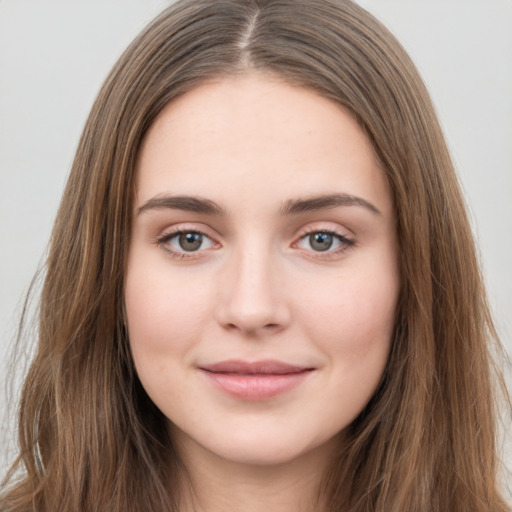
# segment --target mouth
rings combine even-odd
[[[230,360],[200,367],[198,368],[216,389],[238,399],[251,401],[266,400],[289,391],[302,383],[310,375],[314,372],[315,368],[293,365],[279,361],[269,360],[249,362],[234,360]]]

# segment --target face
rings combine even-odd
[[[332,101],[269,76],[253,74],[214,81],[196,88],[168,105],[150,129],[139,154],[133,227],[126,273],[125,297],[129,337],[135,366],[145,391],[169,421],[170,430],[182,447],[232,461],[253,464],[278,464],[324,449],[361,412],[379,384],[389,353],[399,286],[393,208],[390,191],[367,138],[352,117]]]

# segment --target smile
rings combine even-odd
[[[314,368],[292,365],[278,361],[259,361],[251,363],[231,360],[200,367],[202,372],[217,389],[239,399],[254,401],[269,399],[293,389],[301,383],[313,372]]]

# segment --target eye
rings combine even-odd
[[[316,231],[307,234],[302,237],[296,245],[300,248],[310,250],[316,252],[337,252],[351,246],[354,242],[350,240],[341,234],[329,231]]]
[[[164,246],[168,250],[173,253],[192,253],[197,252],[211,248],[215,243],[206,235],[200,232],[194,231],[179,231],[166,235],[157,241],[158,243]]]

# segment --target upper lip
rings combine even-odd
[[[239,360],[228,360],[200,366],[200,369],[214,373],[238,374],[245,375],[261,374],[276,375],[282,375],[300,372],[313,369],[313,368],[305,366],[291,364],[275,360],[265,360],[250,362]]]

